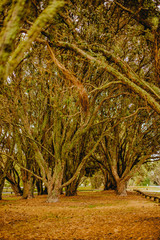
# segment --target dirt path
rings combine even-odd
[[[114,239],[127,240],[131,239],[140,240],[160,240],[160,204],[155,203],[145,199],[135,194],[131,193],[126,197],[118,197],[111,191],[104,192],[87,192],[80,193],[75,197],[61,197],[60,202],[50,204],[46,203],[46,196],[38,196],[33,199],[25,200],[16,197],[14,198],[9,197],[1,201],[0,202],[0,239],[7,240],[24,240],[35,239],[39,240],[70,239],[74,240],[87,239]]]

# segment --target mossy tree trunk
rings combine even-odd
[[[116,188],[116,193],[119,195],[127,195],[126,191],[127,183],[144,162],[152,156],[153,152],[157,153],[158,145],[159,134],[153,123],[147,130],[147,128],[142,131],[142,127],[146,119],[140,123],[138,118],[133,125],[132,118],[126,122],[115,124],[111,132],[112,134],[109,136],[105,136],[101,143],[101,147],[103,154],[102,160],[98,160],[102,162],[102,166],[104,173],[106,170],[106,183],[110,186],[110,178],[113,179],[113,182]],[[151,141],[153,145],[151,148]],[[156,123],[158,121],[155,119]],[[157,141],[154,140],[157,139]]]
[[[76,196],[77,194],[77,189],[79,185],[79,181],[80,183],[79,179],[77,180],[78,179],[75,180],[69,185],[65,188],[65,195],[68,196]]]
[[[19,172],[15,169],[16,168],[12,165],[10,170],[7,172],[6,176],[6,180],[10,183],[11,187],[13,190],[15,194],[15,195],[20,196],[24,193],[23,192],[20,185],[20,177]]]
[[[28,199],[30,199],[34,198],[34,194],[35,182],[35,178],[32,176],[30,177],[29,186]]]
[[[5,181],[5,177],[4,177],[2,172],[0,170],[0,200],[2,200],[2,194]]]
[[[127,196],[127,181],[119,180],[118,182],[117,180],[117,185],[116,190],[117,194],[121,196]]]
[[[11,177],[13,176],[11,176],[8,174],[7,173],[6,179],[10,184],[12,189],[13,189],[14,192],[16,196],[20,196],[24,193],[23,192],[20,186],[19,182],[13,181],[15,180]]]
[[[0,201],[2,198],[2,193],[6,177],[7,173],[9,170],[11,166],[10,158],[9,158],[4,155],[1,156],[3,160],[2,161],[3,164],[1,165],[0,163]],[[12,151],[12,146],[10,150]]]
[[[117,159],[112,158],[113,164],[111,167],[112,171],[112,173],[114,180],[116,183],[116,189],[115,189],[117,194],[121,196],[125,196],[127,195],[126,186],[127,188],[127,184],[128,180],[126,175],[124,179],[124,175],[123,173],[123,177],[119,174],[117,166]]]
[[[54,170],[54,175],[48,179],[48,192],[47,201],[48,203],[57,202],[59,201],[59,198],[61,194],[61,190],[63,175],[64,169],[64,165],[62,165],[60,161],[59,161],[55,167]]]
[[[110,172],[104,170],[103,172],[104,178],[104,190],[116,190],[117,186],[116,187],[116,183],[113,178],[111,174],[112,173],[108,173]]]
[[[43,181],[39,179],[37,179],[36,182],[36,186],[38,194],[39,195],[43,195],[44,193],[43,185]]]
[[[21,174],[22,174],[23,188],[23,193],[22,197],[25,199],[27,199],[29,195],[29,190],[30,180],[30,176],[27,171],[23,171],[22,169]]]

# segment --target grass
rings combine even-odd
[[[96,205],[89,205],[86,207],[90,208],[94,208],[98,206]]]
[[[154,191],[152,192],[156,191],[160,191],[160,186],[129,186],[128,189],[131,190],[135,189],[140,190],[147,191],[145,190]]]

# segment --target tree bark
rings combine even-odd
[[[104,175],[104,191],[107,190],[116,190],[117,186],[116,187],[116,183],[113,179],[113,177],[111,180],[111,177],[109,173],[107,172],[105,172]]]
[[[79,183],[79,181],[74,180],[72,183],[65,188],[65,192],[66,196],[76,196],[77,194],[77,190]]]
[[[49,185],[48,189],[48,193],[47,202],[50,203],[55,203],[59,201],[60,191],[61,193],[60,188],[61,190],[60,186],[57,185],[56,188],[55,186],[53,190],[51,185],[50,187]]]
[[[59,201],[59,198],[61,194],[62,182],[63,174],[64,170],[64,166],[62,165],[60,159],[59,161],[56,165],[55,167],[53,176],[49,178],[48,176],[48,193],[47,202],[50,203],[54,203]]]
[[[34,198],[34,193],[35,179],[31,176],[30,175],[29,182],[29,186],[28,199]]]
[[[43,181],[38,179],[36,181],[36,186],[38,194],[39,195],[43,195],[44,194],[43,185]]]
[[[16,196],[22,196],[23,192],[18,184],[12,181],[10,181],[10,180],[7,176],[6,178],[8,182],[9,180],[11,187],[13,190]]]
[[[5,164],[5,166],[3,169],[0,165],[0,201],[2,198],[2,193],[5,181],[6,174],[10,166],[10,162],[8,159]]]
[[[1,178],[0,176],[0,200],[2,200],[2,194],[5,180],[6,179],[2,176]]]
[[[29,199],[34,197],[34,185],[33,180],[31,176],[28,172],[24,171],[22,171],[22,175],[23,187],[23,199],[28,199],[29,197]]]
[[[128,179],[124,180],[124,177],[123,179],[119,176],[118,171],[117,165],[116,162],[116,158],[113,158],[114,165],[111,166],[113,177],[116,183],[116,191],[117,195],[123,196],[127,196],[127,190],[126,192],[127,183]]]
[[[6,180],[10,183],[11,187],[13,190],[16,196],[22,196],[23,194],[23,192],[19,184],[20,180],[18,175],[18,181],[15,180],[12,176],[10,172],[10,170],[6,175]]]
[[[23,196],[22,194],[23,199],[27,199],[28,198],[29,190],[29,183],[28,179],[24,179],[26,180],[23,180]]]
[[[127,183],[128,182],[124,181],[119,180],[117,183],[117,187],[116,191],[118,195],[123,196],[127,196],[127,190],[126,192],[127,187]]]

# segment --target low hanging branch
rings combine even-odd
[[[70,82],[75,86],[76,86],[77,90],[78,90],[80,102],[83,110],[86,114],[87,113],[89,108],[89,104],[88,95],[86,90],[81,82],[67,69],[66,69],[64,65],[58,61],[58,60],[55,56],[50,46],[47,41],[47,45],[48,49],[53,61],[55,64],[61,71],[65,77],[66,80]]]
[[[13,72],[24,57],[32,44],[38,36],[44,27],[52,21],[54,17],[61,7],[63,7],[65,3],[63,0],[51,0],[46,8],[41,12],[25,35],[24,39],[20,41],[16,48],[14,48],[15,43],[15,39],[16,39],[22,25],[21,21],[20,21],[27,12],[28,0],[19,0],[15,1],[11,1],[11,8],[13,11],[11,18],[7,16],[5,21],[9,21],[4,24],[0,36],[0,85],[3,85],[5,79]],[[0,6],[0,13],[5,7],[8,2],[7,0],[1,1]]]
[[[121,81],[122,83],[126,85],[130,88],[136,93],[144,100],[159,114],[160,114],[160,102],[156,99],[160,97],[159,96],[158,90],[153,87],[145,84],[144,86],[144,82],[139,80],[140,79],[135,80],[135,75],[133,78],[133,75],[127,77],[122,73],[117,70],[117,69],[110,65],[106,62],[102,60],[100,60],[92,56],[87,52],[84,51],[78,47],[74,44],[70,44],[65,42],[58,42],[56,45],[63,48],[69,49],[75,52],[79,55],[86,59],[90,62],[95,64],[100,67],[113,76],[118,80],[116,81]],[[157,94],[154,96],[151,95],[150,92],[146,90],[146,87],[148,87],[148,90],[152,87],[152,93]],[[130,74],[128,73],[132,74],[132,72],[127,73]]]

